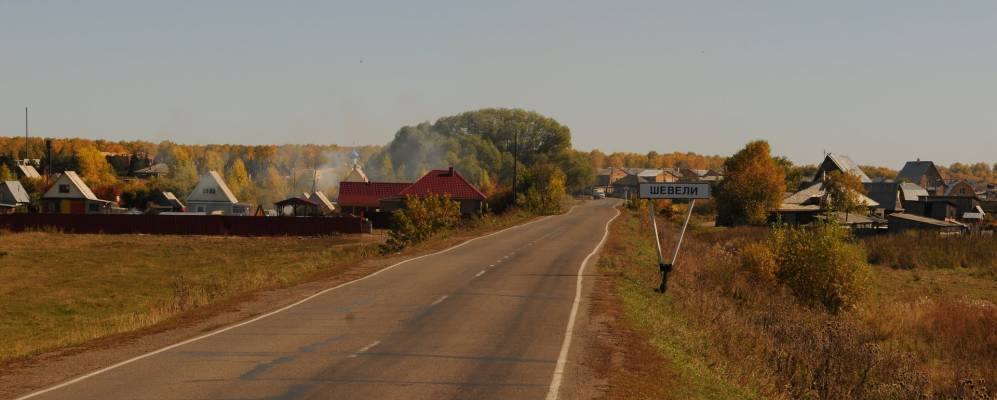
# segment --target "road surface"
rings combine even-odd
[[[598,200],[581,205],[564,215],[551,217],[474,240],[444,252],[404,262],[376,274],[320,294],[301,303],[244,324],[126,362],[105,371],[34,394],[33,399],[537,399],[545,399],[552,384],[573,306],[577,309],[576,295],[579,267],[603,240],[607,224],[616,214],[616,200]]]

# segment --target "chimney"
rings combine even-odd
[[[454,176],[454,170],[453,166],[450,166],[448,170],[447,176]]]

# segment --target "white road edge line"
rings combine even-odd
[[[620,215],[620,211],[616,208],[616,214],[606,223],[604,235],[600,241],[581,263],[577,275],[575,296],[572,305],[566,329],[565,335],[549,389],[545,400],[557,400],[572,339],[575,322],[582,294],[583,274],[586,266],[591,258],[601,249],[608,237],[610,224]]]
[[[363,347],[354,353],[347,356],[349,358],[355,358],[360,354],[364,353],[374,347],[380,344],[382,342],[378,341],[375,341]]]
[[[258,316],[249,320],[167,346],[80,376],[48,388],[39,390],[14,399],[17,400],[26,400],[73,384],[103,373],[166,351],[191,343],[243,326],[282,312],[297,306],[333,290],[359,282],[372,277],[406,263],[427,257],[445,253],[463,246],[475,241],[495,235],[514,229],[540,222],[556,216],[552,215],[507,228],[482,236],[474,238],[440,251],[419,256],[404,260],[354,280],[329,288],[325,289],[284,307]],[[574,206],[565,213],[559,216],[566,216],[574,211],[579,206]]]
[[[476,278],[482,276],[486,271],[487,270],[482,270],[478,272],[474,277]]]
[[[447,298],[448,298],[448,295],[443,295],[432,303],[431,302],[431,306],[433,306],[437,305],[442,302]]]

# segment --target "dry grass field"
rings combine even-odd
[[[119,333],[150,327],[193,309],[257,290],[288,285],[325,275],[340,273],[364,257],[376,254],[378,241],[370,236],[342,236],[315,238],[278,237],[274,238],[130,235],[77,235],[41,232],[0,234],[0,362]]]
[[[855,306],[835,313],[802,305],[780,283],[760,284],[738,269],[740,249],[767,236],[766,228],[692,228],[665,295],[653,292],[659,278],[646,212],[626,211],[612,226],[613,233],[599,261],[600,273],[613,277],[628,325],[644,335],[646,341],[666,359],[660,375],[675,376],[673,398],[818,398],[822,399],[931,397],[936,398],[992,398],[997,380],[997,281],[989,263],[962,262],[959,267],[931,267],[920,265],[913,269],[897,269],[888,265],[871,265],[871,279]],[[610,371],[609,386],[625,381],[632,391],[641,392],[640,382],[628,379],[626,367]],[[665,251],[670,252],[678,226],[660,220]],[[990,260],[961,250],[961,260]],[[939,246],[971,247],[961,243],[943,242]],[[647,393],[653,392],[653,382],[647,382]],[[925,255],[937,250],[921,249]]]
[[[387,234],[314,237],[258,237],[135,235],[80,235],[45,232],[12,233],[0,231],[0,364],[51,350],[84,344],[114,335],[147,329],[166,329],[186,317],[199,312],[221,312],[208,306],[240,301],[241,297],[263,290],[286,287],[305,282],[350,275],[362,261],[388,257],[400,257],[443,248],[469,238],[515,225],[533,217],[525,213],[509,212],[463,221],[458,229],[443,232],[432,239],[396,254],[384,254],[382,247]]]

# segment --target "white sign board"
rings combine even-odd
[[[639,197],[643,199],[705,199],[711,196],[709,183],[642,183],[639,188]]]

